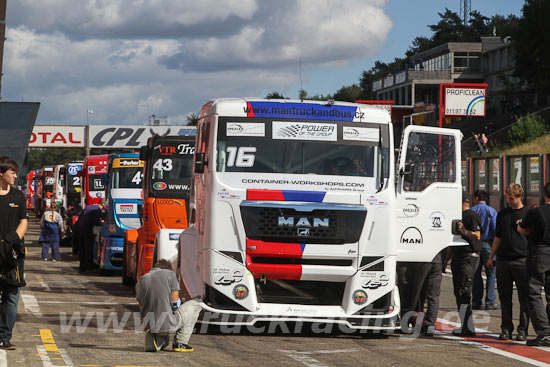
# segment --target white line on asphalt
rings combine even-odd
[[[459,341],[463,344],[481,348],[482,349],[502,356],[520,361],[529,364],[536,366],[548,366],[548,364],[533,359],[492,347],[488,345],[465,339],[461,337],[437,331],[436,335],[447,339]],[[462,326],[458,323],[448,320],[439,318],[436,320],[441,323],[445,323],[452,326],[458,327]],[[496,337],[497,334],[488,332],[482,329],[476,328],[476,333],[494,336]]]
[[[24,309],[29,311],[34,315],[38,317],[43,317],[40,311],[40,308],[38,302],[35,297],[31,293],[27,292],[21,292],[21,298],[24,304]]]
[[[6,367],[8,366],[7,362],[6,351],[4,350],[0,350],[0,367]]]
[[[280,350],[278,351],[285,354],[289,357],[293,359],[298,362],[302,363],[308,367],[330,367],[324,364],[317,360],[308,356],[314,354],[320,354],[343,353],[357,352],[361,349],[355,348],[353,349],[326,350],[312,351],[306,351],[284,350]]]
[[[73,363],[69,356],[67,352],[64,348],[59,348],[59,353],[65,362],[67,366],[73,366]]]

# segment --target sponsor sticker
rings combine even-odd
[[[248,287],[247,289],[246,285],[241,284],[234,286],[233,293],[234,297],[238,300],[242,300],[246,298],[248,296],[249,292]]]
[[[240,199],[240,195],[233,194],[228,191],[229,190],[223,189],[217,193],[219,198],[222,199]]]
[[[303,140],[326,141],[337,141],[337,124],[319,123],[291,122],[273,121],[272,130],[272,138],[282,140]]]
[[[366,279],[363,280],[362,287],[368,289],[377,289],[380,287],[386,286],[389,282],[389,275],[386,273],[375,272],[369,271],[365,271],[360,275]]]
[[[356,290],[353,294],[353,302],[357,305],[364,305],[367,301],[367,295],[365,291],[363,290]]]
[[[169,240],[179,240],[180,233],[169,233]]]
[[[347,126],[343,126],[343,140],[365,141],[374,142],[378,142],[380,138],[379,135],[379,129],[373,128],[357,127]]]
[[[214,278],[214,283],[218,285],[229,285],[240,282],[243,278],[243,274],[242,270],[233,270],[225,268],[216,268],[213,270]]]
[[[88,169],[88,173],[93,174],[95,173],[95,166],[89,166]]]
[[[154,190],[156,190],[161,191],[166,189],[167,188],[167,184],[164,182],[155,182],[152,186]]]
[[[438,211],[435,211],[430,214],[428,218],[428,227],[430,231],[443,231],[445,228],[445,216],[442,212]]]
[[[137,214],[137,204],[116,204],[116,213],[119,214]]]
[[[81,166],[79,165],[69,165],[68,168],[68,174],[72,176],[73,176],[77,175],[80,170],[81,170]]]
[[[423,237],[419,229],[415,227],[408,227],[402,234],[400,238],[400,243],[407,244],[423,244]]]
[[[384,206],[388,204],[387,202],[381,201],[376,198],[377,197],[370,195],[372,196],[367,197],[366,200],[367,204],[375,206]]]
[[[226,136],[239,136],[260,137],[265,137],[265,123],[246,123],[228,122],[226,126]]]
[[[403,209],[403,214],[407,217],[415,217],[418,215],[419,211],[419,209],[417,205],[413,204],[407,204]]]
[[[112,163],[114,168],[125,167],[137,167],[141,166],[141,162],[137,159],[119,159]]]

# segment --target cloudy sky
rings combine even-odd
[[[410,4],[408,0],[121,0],[7,0],[7,39],[5,47],[2,93],[3,100],[42,102],[37,123],[84,124],[88,116],[91,124],[144,124],[150,115],[167,115],[169,123],[182,124],[189,113],[198,112],[204,102],[217,97],[265,96],[272,89],[296,99],[300,87],[299,61],[303,62],[303,87],[311,94],[332,93],[342,86],[357,82],[361,71],[372,67],[373,60],[401,57],[406,48],[396,49],[397,44],[409,45],[412,39],[423,32],[391,33],[404,28],[401,19],[407,15],[403,5]],[[426,30],[426,25],[437,22],[437,11],[443,11],[446,6],[457,12],[459,0],[424,0],[428,3],[437,3],[437,7],[429,12],[431,20],[416,20],[416,28]],[[501,0],[494,4],[516,3],[495,12],[500,14],[519,13],[519,0]]]

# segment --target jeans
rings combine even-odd
[[[475,329],[472,314],[471,296],[472,290],[472,280],[480,259],[476,256],[468,253],[454,253],[451,262],[451,266],[453,277],[454,292],[458,309],[462,324],[461,329],[475,332]]]
[[[484,241],[482,249],[480,252],[480,263],[473,278],[472,303],[475,305],[481,305],[484,291],[484,286],[482,276],[482,268],[485,268],[486,280],[486,288],[485,305],[494,305],[496,300],[495,292],[496,276],[495,268],[491,269],[486,268],[486,264],[490,256],[491,250],[491,244]]]
[[[19,288],[14,286],[6,285],[0,285],[1,296],[0,311],[0,341],[9,341],[12,336],[12,331],[15,323],[19,297]]]
[[[52,259],[57,260],[61,259],[60,258],[59,249],[59,241],[51,241],[47,242],[46,241],[42,242],[42,259],[47,259],[48,257],[49,248],[51,247],[52,249]]]
[[[547,296],[550,292],[550,270],[539,274],[535,269],[528,267],[528,290],[529,312],[532,324],[535,331],[538,336],[550,336],[550,326],[549,317],[550,309],[545,305],[542,299],[542,289],[544,289]]]
[[[202,309],[198,302],[194,300],[190,300],[181,305],[176,312],[178,313],[179,317],[179,321],[175,337],[175,342],[183,344],[188,344],[196,322]]]
[[[501,329],[507,331],[511,334],[514,330],[513,319],[513,303],[512,299],[513,293],[513,285],[516,284],[519,302],[519,323],[517,331],[527,334],[529,322],[528,309],[528,281],[526,263],[526,258],[519,258],[519,259],[508,261],[499,259],[496,268],[496,274],[498,282],[498,289],[501,306],[501,312],[502,318],[501,325]]]
[[[439,308],[440,287],[442,278],[442,263],[435,263],[419,262],[417,263],[411,263],[408,268],[407,276],[409,283],[409,292],[408,304],[404,304],[404,308],[406,312],[411,311],[415,311],[424,312],[424,298],[421,293],[425,293],[425,298],[427,301],[427,310],[424,319],[425,326],[430,326],[435,325]]]

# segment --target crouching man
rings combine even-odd
[[[180,288],[175,273],[172,269],[170,262],[166,260],[158,260],[150,271],[141,277],[136,286],[136,296],[139,306],[141,319],[146,331],[146,351],[153,351],[164,350],[169,344],[168,332],[175,332],[173,351],[180,352],[191,352],[195,349],[189,345],[189,340],[201,309],[199,303],[193,300],[188,301],[182,304],[179,295]]]

